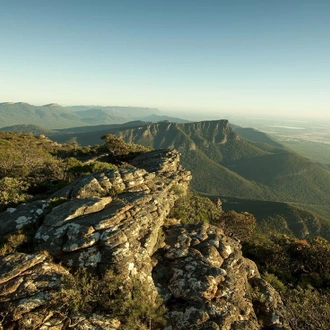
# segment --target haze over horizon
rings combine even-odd
[[[285,0],[269,1],[253,0],[215,1],[211,0],[153,1],[116,1],[60,0],[55,2],[36,0],[0,0],[0,102],[26,102],[37,106],[53,102],[64,106],[86,104],[153,107],[174,114],[212,115],[218,113],[299,116],[330,117],[330,46],[329,42],[330,22],[330,2],[325,0]]]

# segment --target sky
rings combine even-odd
[[[53,102],[64,106],[75,105],[111,105],[156,107],[163,111],[178,113],[224,113],[305,116],[330,116],[330,0],[114,0],[0,0],[0,102],[26,102],[37,106]]]

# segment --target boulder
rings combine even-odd
[[[198,225],[177,225],[169,226],[165,231],[165,245],[157,251],[156,255],[158,262],[153,271],[154,280],[160,293],[164,298],[168,307],[169,323],[167,330],[180,329],[260,329],[261,322],[271,329],[291,329],[285,321],[286,317],[284,306],[278,293],[266,282],[261,279],[255,264],[242,256],[241,247],[237,240],[225,236],[222,230],[217,227],[206,224]],[[268,299],[262,302],[262,309],[257,308],[256,295],[251,295],[247,289],[253,283],[252,289],[261,287]]]
[[[0,213],[0,219],[1,217],[0,226],[0,231],[2,236],[9,234],[13,234],[24,228],[29,225],[33,225],[37,224],[40,218],[47,212],[47,208],[49,205],[49,200],[41,200],[25,204],[26,203],[22,204],[15,208],[9,208],[5,211]]]

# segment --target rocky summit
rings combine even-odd
[[[41,329],[45,330],[66,329],[206,329],[288,329],[286,311],[279,295],[269,284],[260,277],[257,267],[252,261],[243,257],[239,240],[226,236],[221,228],[208,224],[182,225],[179,219],[169,219],[168,215],[175,202],[187,192],[192,175],[180,166],[180,155],[175,149],[152,151],[138,155],[128,164],[117,169],[106,170],[83,177],[58,191],[46,200],[39,200],[8,209],[1,214],[0,230],[3,239],[12,244],[23,235],[30,238],[19,251],[2,251],[0,259],[0,322],[2,329]],[[164,316],[165,322],[162,327],[147,320],[144,324],[133,327],[124,321],[121,303],[113,305],[112,300],[118,298],[119,294],[123,294],[122,305],[126,306],[133,298],[142,306],[145,300],[150,299],[156,304],[159,298],[166,309]],[[110,292],[103,286],[110,273],[115,274],[122,282],[111,283],[116,287]],[[127,290],[138,287],[139,296],[134,298]],[[89,296],[100,286],[99,295]],[[108,311],[98,301],[103,301],[108,307]],[[119,313],[109,314],[109,310],[114,310]]]

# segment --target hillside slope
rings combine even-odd
[[[300,238],[319,236],[325,237],[326,239],[330,240],[330,224],[329,220],[313,212],[305,210],[295,205],[287,203],[235,198],[229,197],[221,198],[223,210],[227,212],[233,210],[237,212],[248,212],[253,214],[260,225],[268,232],[288,234]]]

